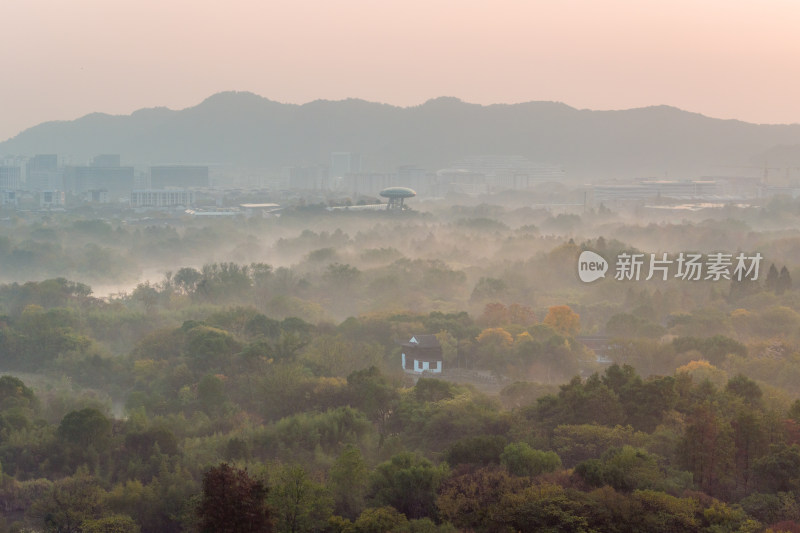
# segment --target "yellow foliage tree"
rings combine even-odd
[[[580,319],[579,314],[575,313],[569,306],[566,305],[550,306],[548,312],[543,321],[544,324],[549,326],[561,334],[572,336],[576,335],[580,330]]]
[[[490,345],[494,345],[507,348],[513,345],[513,338],[510,333],[503,328],[499,327],[494,328],[488,328],[483,330],[476,339],[479,345],[483,346]]]
[[[476,341],[478,346],[479,364],[486,368],[497,369],[502,367],[508,356],[512,353],[513,337],[506,329],[498,327],[485,329],[477,336]]]
[[[728,374],[723,370],[716,367],[706,360],[694,360],[677,368],[675,373],[686,373],[690,375],[695,384],[707,380],[719,387],[723,385],[728,381]]]

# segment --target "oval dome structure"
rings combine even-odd
[[[416,192],[412,189],[404,187],[389,187],[379,192],[380,196],[387,198],[410,198],[416,196]]]

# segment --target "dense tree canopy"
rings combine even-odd
[[[393,219],[337,216],[315,205],[268,220],[125,224],[117,221],[75,220],[56,212],[37,222],[22,218],[0,228],[0,271],[11,283],[0,284],[0,397],[0,530],[107,531],[133,532],[226,531],[452,532],[457,531],[793,531],[800,525],[800,364],[800,304],[791,282],[800,261],[800,247],[791,227],[799,211],[793,202],[770,211],[742,222],[715,217],[649,225],[624,221],[607,210],[557,216],[527,206],[512,210],[488,205],[471,205]],[[588,285],[577,280],[574,271],[579,252],[636,253],[655,238],[685,250],[756,249],[769,259],[759,280],[617,282],[611,276]],[[401,345],[416,335],[433,335],[442,348],[443,374],[415,375],[400,368]],[[128,293],[93,295],[89,279],[128,287]],[[140,272],[163,271],[147,280]]]

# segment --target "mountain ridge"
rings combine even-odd
[[[577,109],[561,102],[533,101],[515,104],[475,105],[450,96],[432,98],[417,106],[403,107],[352,98],[338,101],[317,100],[303,104],[283,104],[246,91],[227,91],[211,95],[195,106],[179,110],[158,107],[138,109],[129,115],[94,113],[69,121],[51,121],[29,128],[0,144],[0,153],[29,156],[38,153],[60,153],[80,161],[101,153],[120,153],[126,162],[139,165],[185,163],[262,168],[275,170],[285,166],[329,163],[331,151],[356,152],[364,156],[365,170],[392,171],[401,164],[415,164],[434,170],[469,155],[520,155],[542,164],[562,166],[569,176],[616,177],[657,175],[684,176],[713,173],[713,168],[729,165],[752,165],[766,154],[778,152],[800,166],[800,124],[786,125],[753,124],[734,119],[719,119],[665,105],[618,110]]]

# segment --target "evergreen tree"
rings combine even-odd
[[[784,265],[780,272],[776,285],[775,293],[778,295],[782,294],[786,291],[791,289],[792,281],[788,269]]]
[[[765,283],[765,288],[769,291],[776,291],[778,286],[778,282],[779,274],[777,269],[774,264],[771,264],[769,269]]]

